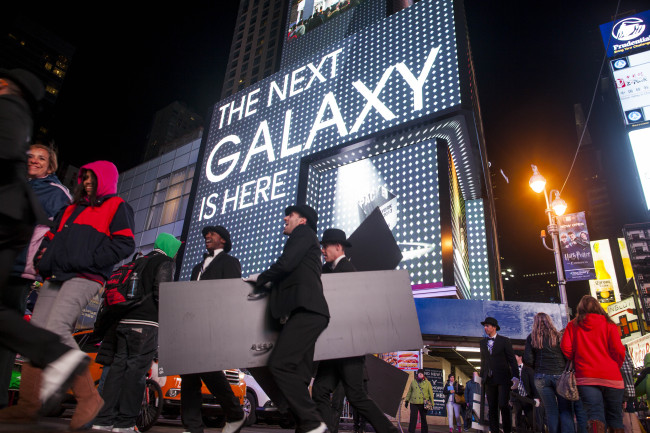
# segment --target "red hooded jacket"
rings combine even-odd
[[[578,385],[606,386],[620,389],[624,387],[623,380],[620,370],[625,358],[625,348],[621,342],[620,333],[618,326],[607,321],[605,316],[598,314],[587,314],[582,324],[577,326],[575,319],[569,323],[565,330],[560,346],[567,359],[574,361],[576,380]]]
[[[134,222],[133,211],[129,204],[116,195],[117,191],[118,171],[114,164],[107,161],[98,161],[84,165],[80,170],[77,183],[83,183],[82,175],[85,170],[92,170],[97,178],[97,206],[92,206],[87,202],[69,205],[57,216],[53,227],[46,235],[41,245],[41,250],[46,249],[38,265],[39,273],[45,278],[63,281],[76,277],[82,277],[103,283],[110,275],[115,265],[132,254],[135,248],[133,232]]]

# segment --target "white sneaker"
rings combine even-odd
[[[57,406],[68,390],[76,376],[88,368],[90,360],[87,354],[77,349],[71,349],[57,359],[46,366],[42,373],[42,378],[40,390],[40,399],[42,404],[41,413],[49,413],[53,408]]]
[[[244,417],[240,420],[225,423],[225,424],[222,430],[222,433],[239,433],[241,430],[246,420],[246,415],[244,415]]]
[[[137,428],[137,426],[133,426],[131,427],[115,427],[111,430],[112,432],[125,433],[139,433],[139,431]]]
[[[308,433],[323,433],[328,432],[328,430],[327,425],[323,422],[321,422],[319,426],[307,432]]]
[[[92,425],[92,430],[111,431],[112,431],[113,427],[113,425]]]

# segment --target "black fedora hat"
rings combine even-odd
[[[26,101],[28,102],[33,111],[37,102],[44,98],[45,92],[44,86],[41,80],[32,73],[23,69],[8,69],[0,68],[0,78],[7,78],[16,84],[22,91]]]
[[[322,245],[329,244],[340,244],[346,247],[350,247],[352,246],[348,240],[346,239],[346,235],[344,231],[336,228],[332,228],[324,231],[322,238],[320,242]]]
[[[497,331],[501,330],[500,329],[497,319],[496,319],[492,317],[486,317],[484,321],[480,324],[484,326],[487,324],[494,326],[495,326]]]
[[[285,209],[285,216],[289,215],[293,212],[297,213],[306,219],[309,226],[311,228],[316,232],[317,230],[317,225],[318,217],[316,211],[311,207],[307,205],[302,204],[300,205],[294,205],[290,206]]]
[[[224,239],[225,243],[224,248],[224,252],[228,253],[232,249],[232,244],[230,234],[227,229],[221,226],[205,226],[201,231],[204,238],[208,233],[213,232],[218,234]]]

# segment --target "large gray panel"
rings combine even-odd
[[[238,279],[163,283],[160,290],[160,316],[159,347],[160,363],[166,375],[221,370],[231,368],[252,368],[266,365],[270,351],[263,348],[272,346],[277,336],[278,324],[268,316],[267,297],[252,302],[246,298],[252,286]],[[315,360],[338,358],[393,351],[419,349],[422,345],[421,334],[411,290],[408,272],[404,270],[331,274],[323,275],[322,280],[331,315],[330,324],[316,343]]]

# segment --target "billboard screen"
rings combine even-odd
[[[613,57],[623,55],[632,50],[645,47],[650,49],[650,11],[645,11],[638,14],[604,24],[600,26],[601,35],[607,52],[607,57]]]
[[[180,278],[188,279],[193,265],[201,261],[204,250],[201,228],[207,225],[223,225],[230,231],[233,241],[233,255],[240,259],[244,275],[262,271],[280,255],[284,241],[282,231],[285,206],[297,202],[302,160],[311,156],[353,146],[360,152],[379,153],[383,150],[395,150],[397,139],[376,144],[370,140],[388,129],[422,118],[431,119],[460,110],[461,92],[452,0],[442,1],[423,1],[321,51],[216,104],[214,108],[195,183],[196,191],[187,230],[187,240]],[[403,188],[398,195],[402,205],[416,209],[425,202],[408,189],[414,175],[406,176],[399,185]],[[415,27],[431,29],[414,35],[403,30]],[[316,210],[324,215],[331,210],[328,204],[319,204]],[[416,143],[423,139],[417,136],[403,137]],[[452,133],[461,134],[462,127],[455,126]],[[412,241],[417,238],[417,229],[413,229]],[[417,160],[420,155],[410,155],[411,161]],[[387,166],[386,176],[394,175]],[[319,236],[324,228],[319,222]]]
[[[631,145],[645,201],[646,209],[650,210],[650,166],[647,161],[650,161],[650,128],[643,128],[628,133],[628,135]]]
[[[644,52],[613,60],[610,61],[610,64],[621,106],[625,119],[626,125],[635,125],[650,121],[650,50]]]

